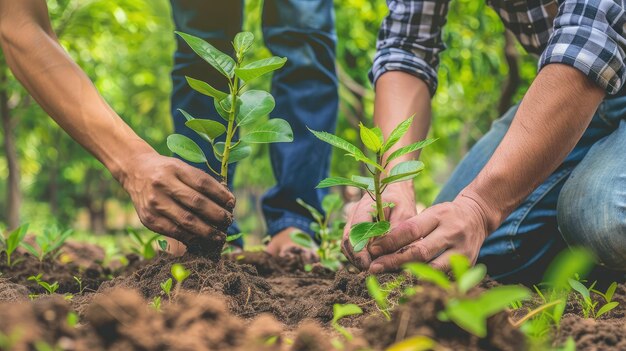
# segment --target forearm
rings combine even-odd
[[[590,81],[576,69],[561,64],[552,64],[545,67],[539,74],[527,92],[507,133],[492,157],[474,181],[460,195],[470,197],[483,208],[487,231],[491,232],[544,180],[558,167],[576,144],[589,124],[597,108],[604,97],[604,91]]]
[[[381,128],[384,136],[388,137],[394,128],[409,117],[414,116],[414,120],[410,129],[398,143],[390,150],[388,154],[399,148],[424,139],[427,135],[431,120],[431,104],[428,86],[420,79],[407,73],[399,71],[391,71],[382,75],[376,82],[376,91],[374,117],[374,124]],[[412,153],[394,160],[390,166],[406,160],[416,158],[419,153]]]
[[[0,39],[7,62],[14,74],[49,115],[72,137],[101,161],[119,181],[122,176],[123,165],[138,154],[154,151],[148,144],[136,135],[100,96],[90,80],[61,47],[52,33],[47,17],[45,2],[36,0],[23,0],[16,2],[4,0],[0,2],[2,13],[2,35]]]

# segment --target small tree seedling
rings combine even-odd
[[[324,216],[314,207],[308,204],[301,199],[295,200],[311,214],[315,222],[311,223],[310,227],[319,243],[319,247],[308,233],[296,232],[291,233],[291,240],[304,247],[311,249],[316,249],[322,265],[327,268],[333,271],[337,271],[341,266],[344,257],[341,251],[341,242],[343,230],[345,222],[337,220],[333,220],[335,213],[343,208],[343,202],[339,194],[328,194],[322,200],[322,208],[325,214]]]
[[[37,258],[41,262],[48,257],[55,258],[59,253],[62,246],[74,231],[70,229],[63,231],[55,226],[48,228],[44,229],[43,233],[35,237],[36,247],[25,242],[21,242],[21,246],[25,248],[28,252]]]
[[[210,166],[207,157],[199,146],[189,138],[179,134],[170,135],[166,141],[170,150],[189,162],[203,163],[226,184],[228,175],[228,165],[239,161],[251,155],[250,144],[261,143],[292,142],[293,133],[288,122],[282,119],[274,118],[262,123],[258,124],[259,119],[271,113],[275,106],[274,98],[267,91],[243,89],[250,81],[281,68],[286,63],[286,58],[272,57],[252,62],[244,65],[243,63],[254,42],[254,35],[249,32],[238,33],[233,40],[235,59],[217,49],[203,39],[184,33],[176,32],[190,47],[198,55],[225,77],[228,83],[229,91],[223,92],[202,81],[190,77],[186,77],[188,83],[191,88],[214,99],[214,104],[218,113],[225,121],[227,126],[212,120],[195,118],[185,111],[179,110],[187,120],[186,125],[211,145],[214,155],[221,163],[220,171],[216,171]],[[240,140],[234,141],[236,131],[242,126],[251,126],[250,130],[241,134]],[[216,138],[225,135],[225,142],[216,142]]]
[[[7,257],[7,266],[12,267],[16,262],[12,261],[12,256],[14,252],[22,242],[27,232],[28,224],[23,224],[11,232],[9,234],[3,241],[4,251]]]
[[[386,188],[391,184],[414,179],[424,168],[424,164],[416,160],[403,161],[395,165],[391,170],[387,170],[391,163],[398,158],[421,149],[432,143],[435,139],[427,139],[398,149],[391,153],[385,158],[385,156],[391,149],[404,135],[408,130],[414,118],[410,117],[395,128],[385,141],[381,130],[377,127],[369,129],[360,123],[360,138],[364,145],[376,155],[373,159],[368,158],[358,147],[335,135],[325,132],[310,130],[317,138],[335,147],[346,151],[347,155],[362,163],[370,174],[369,176],[354,176],[350,179],[339,177],[332,177],[322,180],[316,188],[323,188],[340,185],[356,187],[366,192],[374,202],[374,207],[372,215],[374,222],[369,222],[354,224],[350,229],[349,238],[355,252],[359,252],[365,248],[371,239],[384,235],[390,230],[390,223],[386,220],[384,209],[388,207],[394,207],[393,203],[383,202],[382,195]]]
[[[30,280],[35,281],[38,285],[44,288],[48,294],[53,294],[58,290],[59,286],[58,282],[55,282],[51,284],[47,282],[42,280],[42,273],[40,273],[36,276],[31,276],[27,279]]]
[[[359,315],[363,313],[362,309],[358,306],[354,304],[333,304],[333,318],[331,322],[332,327],[338,332],[344,336],[346,340],[353,340],[353,335],[338,323],[342,318],[349,316],[355,315]]]

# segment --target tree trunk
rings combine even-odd
[[[7,210],[5,219],[9,229],[13,229],[19,226],[20,208],[21,203],[20,180],[19,160],[16,147],[13,133],[15,124],[10,115],[7,87],[8,83],[8,76],[7,69],[3,62],[0,62],[0,113],[2,122],[3,134],[3,146],[6,157],[8,171],[7,194]]]
[[[503,115],[512,105],[513,101],[512,100],[521,82],[519,70],[519,55],[515,45],[515,37],[508,29],[505,33],[505,47],[504,49],[505,57],[509,70],[508,76],[503,90],[500,99],[498,108],[499,116]]]

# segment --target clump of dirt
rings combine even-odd
[[[596,320],[589,318],[585,318],[572,314],[565,314],[561,322],[561,326],[554,343],[556,345],[560,345],[566,342],[569,337],[572,337],[576,343],[577,349],[581,351],[588,350],[626,350],[626,320],[621,318],[606,320]]]
[[[475,350],[525,350],[525,339],[523,334],[509,323],[507,313],[502,312],[488,319],[488,334],[486,338],[481,339],[467,332],[450,322],[442,322],[437,317],[437,313],[445,308],[445,304],[448,296],[445,291],[435,286],[425,284],[405,303],[399,306],[393,311],[391,322],[379,317],[368,318],[363,324],[363,335],[371,345],[378,349],[383,349],[399,341],[412,336],[425,336],[434,340],[442,346],[452,349]]]
[[[0,279],[0,302],[7,301],[12,301],[27,300],[28,298],[29,292],[27,288],[21,285],[9,282],[5,279]]]

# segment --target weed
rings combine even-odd
[[[310,227],[319,243],[319,248],[309,234],[298,232],[294,232],[290,235],[292,240],[302,246],[311,249],[316,249],[322,265],[327,268],[336,271],[340,268],[344,257],[341,251],[341,244],[343,229],[346,223],[342,221],[332,221],[335,213],[343,208],[343,202],[339,194],[327,194],[322,201],[322,208],[325,214],[324,216],[314,207],[306,203],[301,198],[296,201],[311,214],[315,220]]]
[[[236,35],[233,42],[235,53],[235,59],[217,49],[200,38],[180,32],[176,32],[191,48],[195,52],[227,79],[230,92],[219,91],[207,83],[190,77],[186,77],[188,83],[191,88],[214,99],[214,104],[218,113],[225,121],[227,125],[211,120],[194,118],[185,111],[179,110],[187,120],[186,126],[193,130],[211,145],[214,155],[221,163],[221,168],[218,172],[211,167],[202,149],[188,137],[178,134],[170,135],[167,139],[167,144],[170,150],[186,160],[195,163],[206,163],[209,169],[227,183],[227,175],[228,165],[242,160],[251,154],[251,148],[248,144],[261,143],[292,142],[293,133],[288,122],[282,119],[274,118],[262,123],[255,123],[261,118],[271,113],[275,106],[274,98],[268,92],[260,90],[248,90],[244,92],[243,88],[252,80],[282,67],[286,63],[286,58],[272,57],[256,61],[243,65],[244,58],[252,46],[255,37],[249,32],[243,32]],[[242,126],[251,126],[250,130],[241,134],[239,141],[233,141],[236,131]],[[225,142],[216,142],[216,138],[225,135]]]
[[[63,231],[55,226],[44,229],[43,234],[35,236],[36,247],[22,241],[21,246],[24,248],[41,262],[47,257],[56,258],[60,249],[67,239],[72,235],[73,231],[70,229]]]
[[[362,309],[358,306],[354,304],[333,304],[333,318],[331,322],[332,327],[338,332],[343,335],[346,340],[352,340],[353,338],[352,334],[339,324],[338,321],[343,318],[349,316],[355,315],[359,315],[363,313]]]
[[[27,232],[28,224],[23,224],[8,234],[9,235],[5,238],[0,234],[0,241],[3,247],[3,251],[6,253],[7,259],[7,266],[12,267],[16,262],[12,261],[11,259],[14,252],[22,242]]]
[[[58,281],[51,284],[47,282],[42,280],[42,273],[40,273],[36,276],[31,276],[27,279],[30,280],[35,281],[38,285],[42,287],[46,290],[48,294],[54,294],[57,290],[59,287]]]
[[[401,148],[393,152],[385,159],[384,155],[397,143],[408,130],[413,120],[413,116],[398,125],[385,140],[379,127],[369,129],[360,123],[360,138],[364,145],[375,154],[375,160],[370,159],[356,146],[341,138],[329,133],[311,130],[317,138],[333,146],[345,151],[358,162],[362,162],[371,176],[354,176],[350,179],[339,177],[333,177],[322,180],[316,188],[323,188],[340,185],[357,187],[365,191],[374,202],[373,223],[367,222],[355,224],[350,229],[349,239],[356,253],[364,249],[371,239],[386,234],[390,229],[390,223],[386,221],[384,209],[388,207],[393,207],[394,203],[382,202],[382,195],[388,185],[413,179],[423,170],[424,166],[422,162],[415,160],[406,161],[399,163],[387,171],[390,162],[402,156],[416,151],[432,143],[435,139],[427,139]]]

